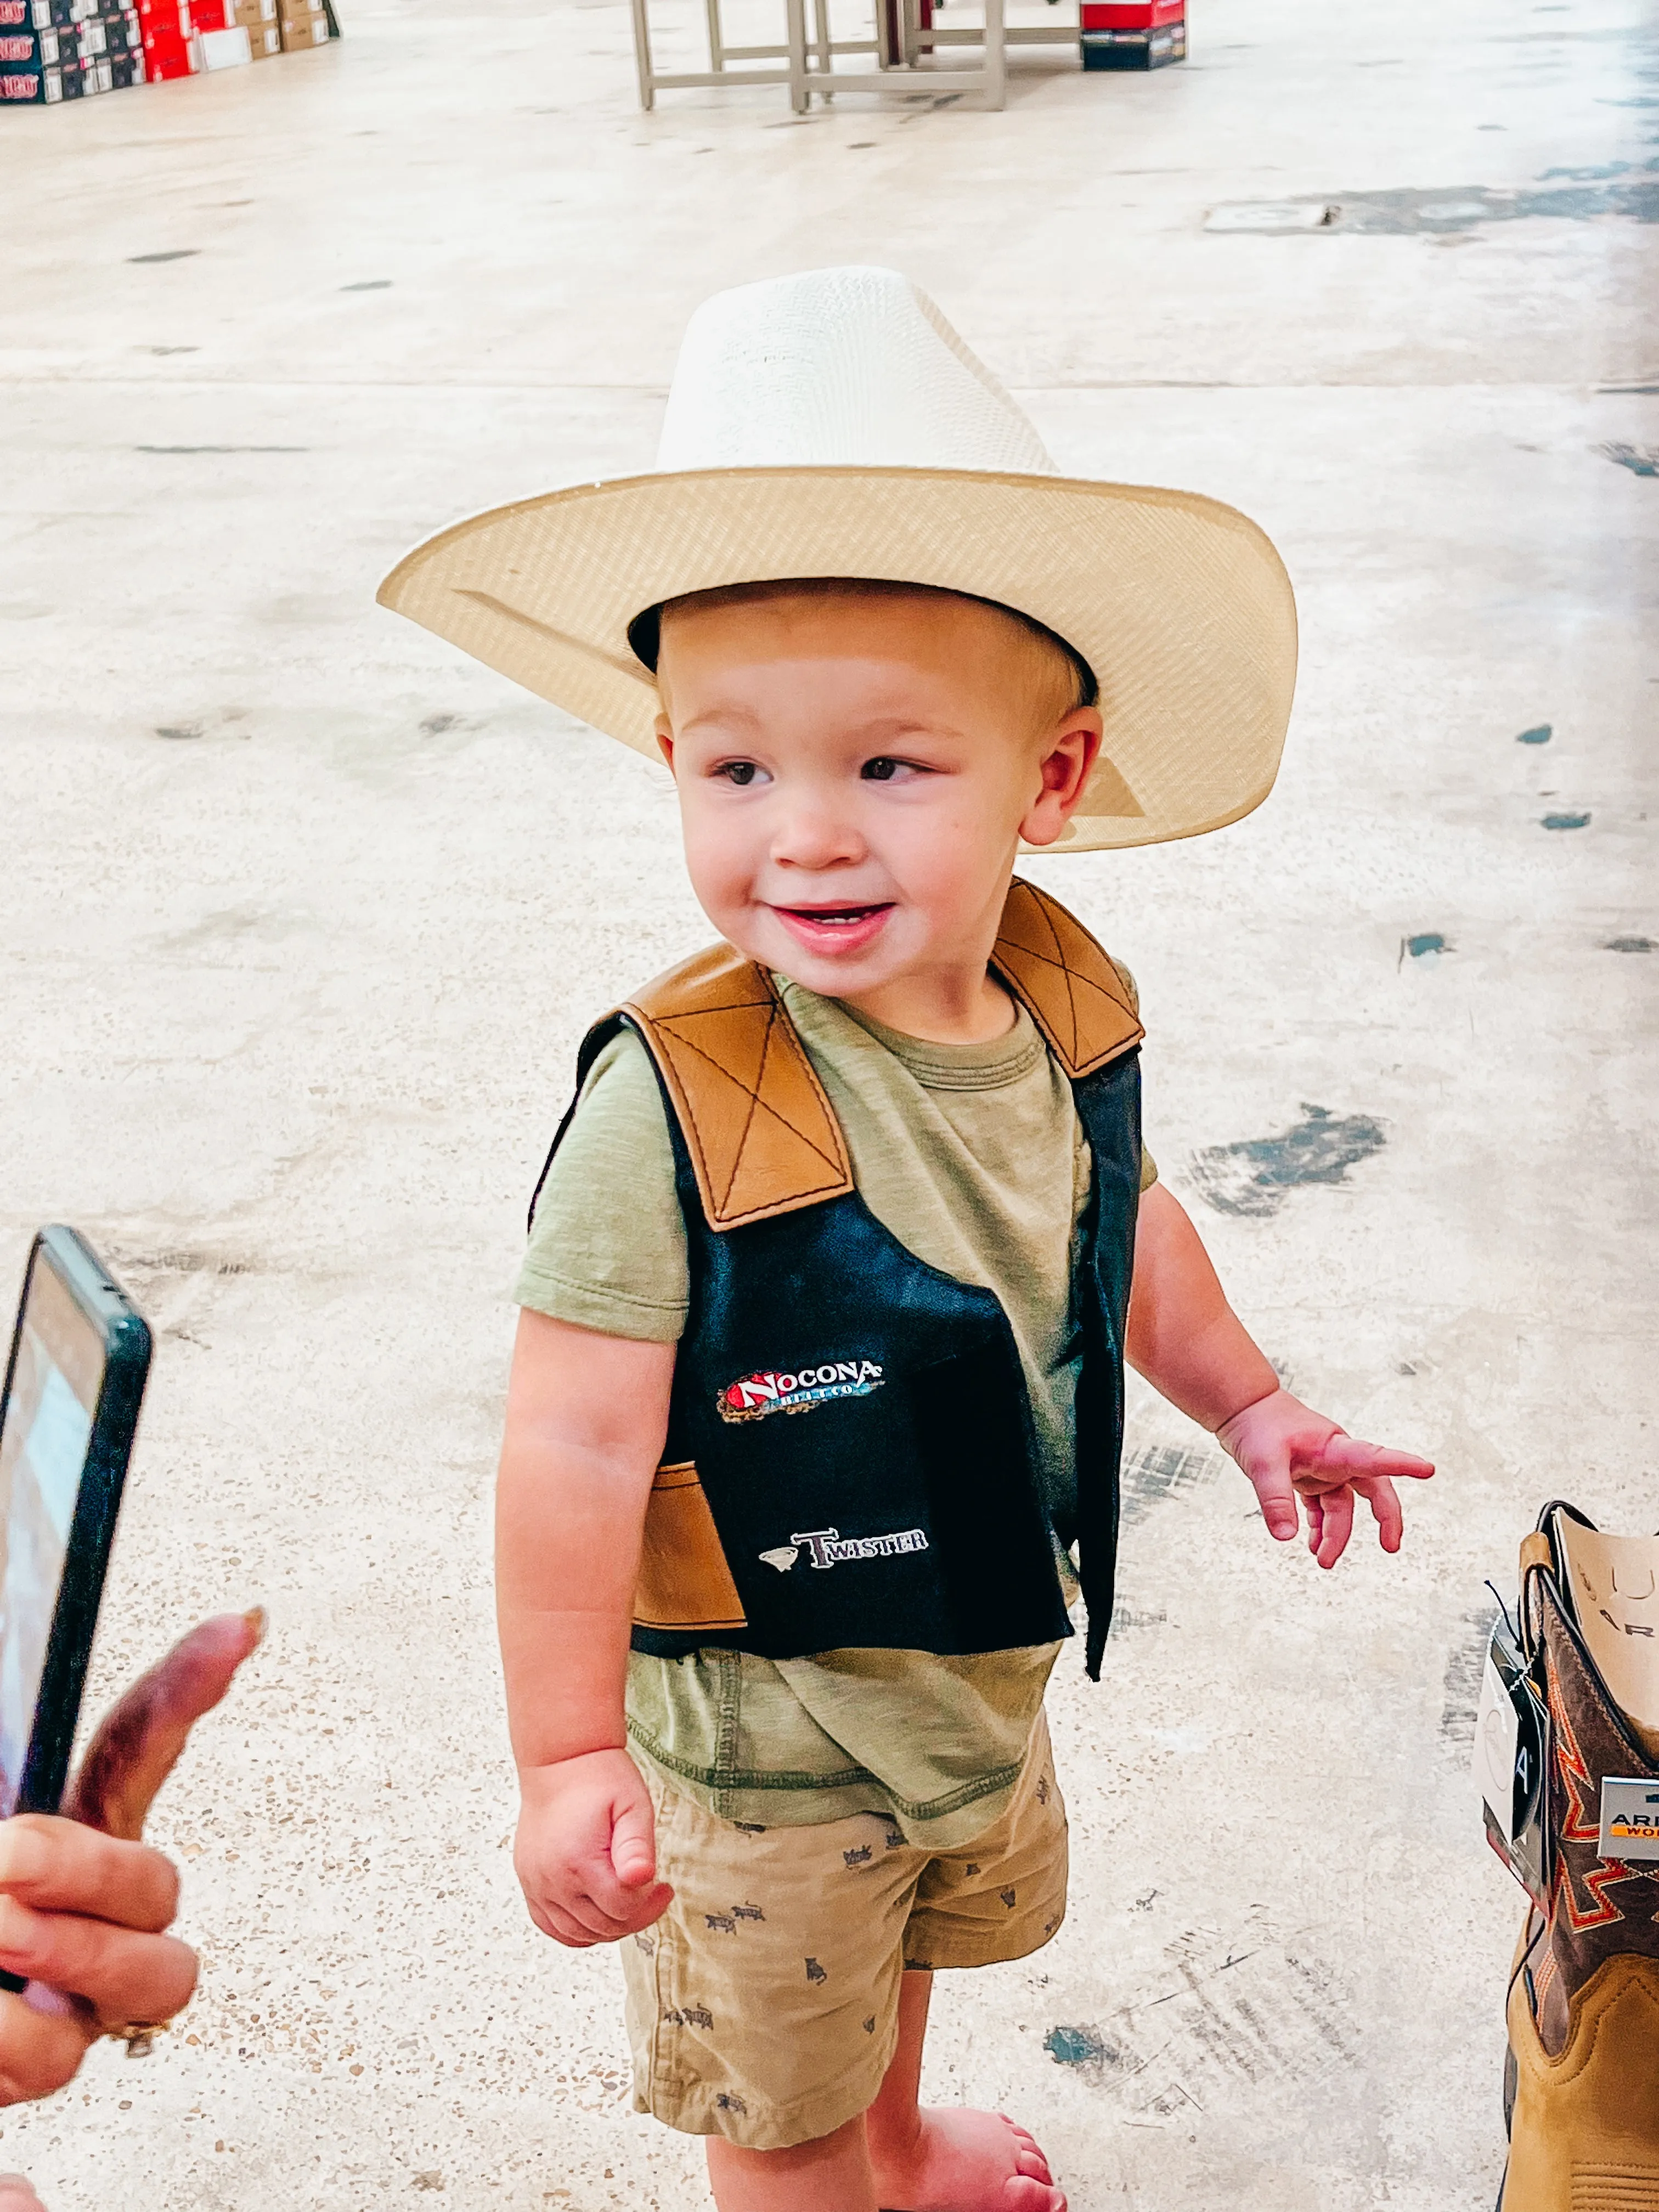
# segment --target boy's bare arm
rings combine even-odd
[[[1273,1369],[1231,1308],[1196,1230],[1179,1202],[1159,1183],[1141,1197],[1126,1347],[1128,1359],[1166,1398],[1214,1434],[1255,1486],[1266,1525],[1277,1539],[1286,1541],[1297,1534],[1298,1495],[1308,1515],[1310,1547],[1322,1567],[1333,1566],[1349,1540],[1357,1495],[1370,1504],[1385,1551],[1399,1549],[1403,1522],[1394,1478],[1427,1479],[1435,1470],[1425,1459],[1355,1439],[1279,1388]]]
[[[656,1881],[649,1795],[625,1747],[624,1692],[635,1585],[647,1502],[665,1437],[676,1347],[607,1336],[524,1310],[515,1346],[497,1491],[495,1587],[510,1732],[522,1798],[514,1862],[532,1918],[544,1931],[574,1947],[616,1939],[659,1918],[672,1893]]]

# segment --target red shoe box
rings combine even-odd
[[[1080,28],[1085,32],[1124,31],[1147,32],[1184,20],[1186,0],[1080,0]]]
[[[143,58],[146,79],[153,82],[183,77],[196,73],[193,56],[188,44],[183,41],[157,41],[146,40]]]
[[[191,44],[194,27],[191,0],[138,0],[138,13],[142,33],[146,75],[149,81],[165,81],[196,73],[196,58]]]

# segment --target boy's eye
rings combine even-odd
[[[879,757],[866,763],[861,772],[865,780],[884,781],[891,780],[898,771],[900,763],[890,757]]]
[[[752,783],[757,774],[756,763],[740,760],[724,763],[717,773],[739,787],[746,787]]]

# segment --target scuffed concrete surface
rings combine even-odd
[[[1397,1564],[1364,1550],[1328,1580],[1264,1538],[1239,1479],[1173,1413],[1137,1397],[1121,1618],[1099,1690],[1066,1660],[1052,1703],[1077,1844],[1072,1918],[1036,1961],[944,1985],[933,2087],[1018,2111],[1047,2141],[1078,2211],[1486,2207],[1501,2171],[1500,2004],[1520,1898],[1485,1850],[1466,1765],[1480,1635],[1540,1500],[1562,1491],[1613,1527],[1655,1527],[1655,560],[1659,366],[1650,195],[1659,149],[1659,58],[1632,4],[1300,7],[1194,0],[1194,60],[1143,81],[1021,64],[1005,115],[846,94],[797,125],[777,92],[675,95],[637,115],[622,5],[364,0],[329,52],[4,121],[7,239],[6,413],[0,1279],[14,1279],[38,1220],[80,1223],[144,1298],[161,1341],[97,1662],[98,1695],[200,1613],[263,1597],[274,1633],[162,1803],[206,1971],[183,2035],[140,2064],[102,2047],[65,2098],[3,2120],[0,2163],[27,2166],[58,2212],[361,2210],[417,2192],[459,2206],[676,2209],[703,2202],[696,2149],[627,2112],[614,1962],[556,1951],[525,1923],[508,1863],[512,1802],[489,1625],[487,1510],[522,1215],[586,1018],[700,939],[662,776],[372,606],[378,576],[417,535],[495,499],[648,462],[679,328],[714,286],[836,258],[896,261],[926,284],[1029,407],[1064,469],[1194,485],[1244,506],[1283,545],[1303,608],[1304,676],[1280,789],[1255,819],[1199,844],[1035,866],[1138,972],[1148,1014],[1148,1131],[1264,1344],[1294,1387],[1346,1421],[1439,1458]],[[1366,198],[1420,221],[1272,235],[1206,229],[1216,209]]]

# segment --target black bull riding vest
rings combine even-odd
[[[1027,1008],[1067,1078],[1092,1156],[1092,1184],[1075,1259],[1073,1311],[1082,1358],[1076,1400],[1077,1527],[1052,1528],[1040,1486],[1033,1416],[1012,1328],[995,1293],[928,1267],[874,1218],[854,1185],[842,1128],[767,970],[722,944],[675,967],[590,1030],[579,1057],[578,1089],[599,1051],[625,1025],[647,1047],[664,1097],[689,1244],[690,1308],[674,1371],[665,1450],[648,1504],[635,1602],[634,1649],[677,1658],[709,1644],[780,1660],[848,1646],[968,1654],[1042,1644],[1071,1634],[1054,1548],[1076,1540],[1088,1619],[1086,1668],[1097,1679],[1112,1607],[1123,1411],[1123,1346],[1140,1174],[1139,1021],[1112,962],[1071,915],[1030,884],[1014,881],[992,960],[1000,979]]]

